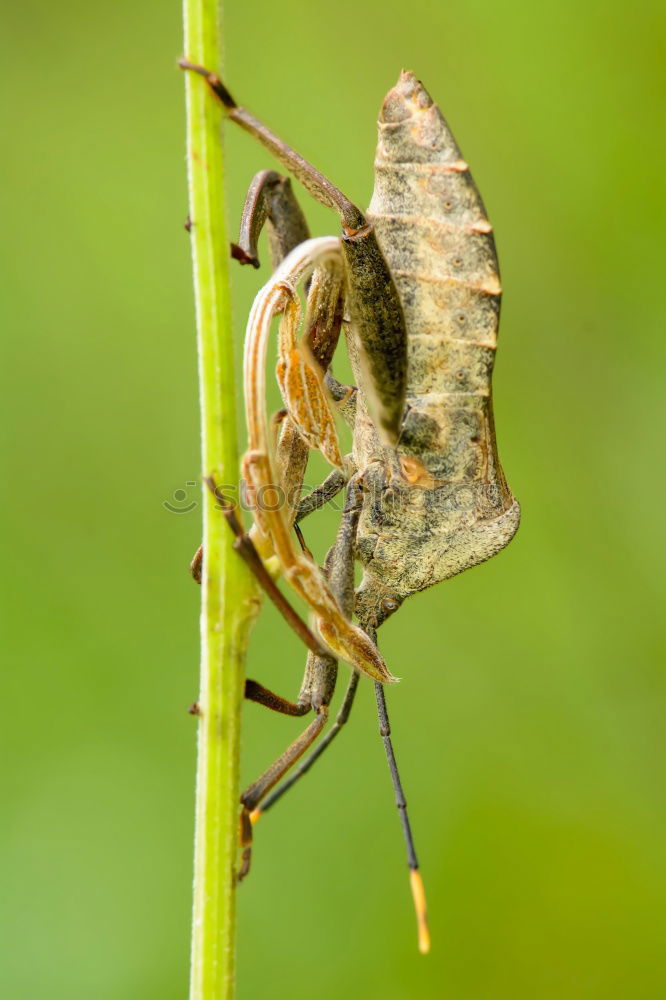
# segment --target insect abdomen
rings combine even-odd
[[[398,289],[404,313],[408,347],[407,404],[396,453],[385,450],[377,462],[377,444],[361,423],[363,408],[358,409],[354,456],[371,462],[365,473],[369,495],[359,526],[357,552],[366,569],[355,603],[360,618],[380,624],[389,613],[386,597],[393,609],[406,597],[489,559],[508,544],[519,525],[520,509],[507,484],[497,456],[492,409],[491,381],[498,330],[501,290],[493,237],[482,201],[448,126],[422,85],[409,73],[404,73],[385,100],[380,117],[374,193],[368,214]]]
[[[408,410],[401,439],[401,450],[420,459],[434,479],[451,482],[496,479],[491,408],[491,381],[497,338],[501,290],[493,236],[482,201],[448,126],[423,86],[411,73],[403,73],[395,88],[386,96],[380,117],[374,193],[368,214],[395,279],[404,310],[408,337]]]

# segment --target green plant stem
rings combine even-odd
[[[244,657],[256,606],[253,583],[243,563],[232,548],[232,536],[210,490],[203,488],[204,532],[204,560],[202,586],[201,645],[193,916],[190,1000],[229,1000],[235,993],[235,877],[238,830],[240,720],[244,686]],[[228,267],[229,243],[226,235],[221,111],[201,77],[185,72],[187,115],[187,152],[191,230],[198,344],[203,476],[213,476],[218,486],[238,483],[238,465],[234,375]],[[185,57],[216,70],[220,60],[220,26],[217,0],[184,0]]]

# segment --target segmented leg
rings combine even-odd
[[[387,444],[393,445],[397,442],[403,415],[407,376],[407,336],[402,306],[392,275],[377,241],[373,227],[358,208],[319,171],[246,110],[238,106],[220,78],[205,68],[181,58],[179,64],[183,69],[195,72],[205,79],[211,91],[224,107],[229,118],[260,141],[303,185],[315,199],[339,214],[343,227],[343,238],[340,251],[345,261],[351,317],[363,354],[364,394],[376,428]]]
[[[266,170],[255,175],[249,187],[242,215],[238,245],[234,245],[236,259],[258,266],[257,243],[263,224],[267,225],[272,266],[276,268],[290,250],[309,237],[306,221],[291,188],[290,181],[273,171]],[[333,278],[326,270],[320,273],[316,282],[312,282],[308,298],[307,325],[301,349],[306,360],[310,360],[321,375],[328,369],[340,335],[344,302],[344,290],[338,277]],[[280,411],[280,424],[272,420],[271,429],[277,436],[276,463],[280,473],[280,485],[284,493],[286,514],[292,519],[299,501],[309,452],[309,445],[291,419],[285,418],[287,411]],[[269,541],[255,528],[250,531],[250,536],[263,559],[272,555]],[[201,582],[203,550],[200,546],[192,561],[190,570],[196,582]]]
[[[314,741],[326,724],[328,712],[324,705],[306,729],[268,769],[240,795],[243,808],[240,819],[242,856],[241,866],[238,873],[238,880],[241,881],[249,873],[252,849],[252,831],[251,814],[263,796],[273,787]]]
[[[325,570],[328,580],[344,614],[351,617],[354,601],[354,556],[355,542],[363,499],[363,485],[360,477],[353,477],[348,485],[344,509],[334,545],[326,556]],[[357,688],[359,676],[358,671],[353,671],[336,722],[316,748],[289,778],[259,806],[251,813],[252,824],[311,768],[313,763],[333,741],[349,717]],[[319,705],[328,705],[334,691],[336,665],[335,660],[327,664],[310,653],[299,701],[309,701],[316,711]]]
[[[357,689],[360,675],[358,671],[354,670],[351,675],[342,703],[334,724],[314,749],[286,780],[261,802],[251,815],[251,820],[254,824],[261,815],[268,811],[301,777],[306,774],[315,762],[332,743],[348,720],[351,712]]]
[[[259,236],[263,227],[267,223],[270,253],[273,269],[297,245],[309,238],[308,226],[299,204],[293,193],[289,179],[272,170],[263,170],[255,175],[249,186],[241,218],[240,231],[235,257],[243,263],[249,263],[257,269],[260,265],[257,248]]]
[[[314,741],[324,727],[328,717],[328,707],[334,693],[337,674],[337,661],[327,653],[322,656],[310,654],[303,683],[297,705],[288,702],[251,681],[246,689],[246,695],[268,706],[289,714],[297,714],[302,706],[312,707],[317,715],[307,728],[267,770],[242,793],[241,835],[243,850],[243,858],[239,877],[244,877],[249,870],[251,855],[251,839],[252,816],[257,814],[260,801],[277,783]],[[362,503],[362,486],[356,478],[349,485],[345,507],[334,545],[327,555],[324,571],[330,583],[331,589],[345,614],[351,615],[354,598],[354,544]],[[349,689],[344,701],[349,700]]]
[[[271,170],[264,170],[254,176],[248,188],[241,218],[238,244],[232,244],[232,256],[241,263],[259,267],[257,245],[263,226],[267,225],[271,263],[273,270],[296,245],[310,238],[307,223],[288,179]],[[297,502],[307,462],[308,447],[294,427],[286,419],[282,422],[277,451],[279,467],[289,470],[289,482],[287,486],[296,497]],[[336,328],[336,317],[325,317],[330,320],[327,326],[318,316],[318,323],[308,332],[307,341],[324,372],[328,368],[339,337],[342,305]],[[191,563],[190,571],[196,582],[201,583],[203,550],[200,546]],[[263,556],[269,554],[255,531],[251,537]]]
[[[234,548],[244,560],[264,591],[274,604],[285,620],[309,649],[318,654],[326,655],[326,651],[320,642],[283,595],[268,572],[252,540],[244,530],[236,512],[236,508],[222,496],[213,480],[209,476],[206,483],[215,496],[230,528],[236,537]]]
[[[182,69],[194,72],[205,79],[211,91],[224,107],[229,117],[244,129],[255,137],[279,160],[290,170],[317,201],[339,213],[345,227],[357,231],[366,225],[366,221],[361,211],[330,181],[307,161],[243,108],[238,106],[229,92],[217,75],[203,67],[192,63],[185,59],[179,59],[179,65]]]
[[[253,680],[246,678],[244,695],[245,699],[252,701],[281,714],[295,717],[299,717],[308,713],[311,707],[309,703],[300,701],[296,703],[290,702]]]
[[[340,242],[332,237],[308,241],[291,252],[256,298],[249,318],[245,346],[245,395],[249,448],[243,460],[243,470],[255,511],[255,518],[262,533],[268,536],[288,582],[315,612],[318,631],[333,652],[376,680],[388,682],[393,679],[375,645],[361,629],[351,624],[340,608],[326,579],[314,562],[296,548],[290,528],[290,519],[280,504],[261,504],[262,494],[275,489],[279,481],[268,445],[265,372],[267,347],[273,316],[281,314],[281,327],[296,330],[300,322],[301,306],[295,290],[298,282],[314,267],[321,268],[328,265],[333,271],[340,268]],[[316,397],[317,406],[327,406],[322,387],[316,382],[301,385],[309,401]],[[310,412],[316,408],[312,402]]]
[[[299,522],[312,513],[324,506],[338,495],[345,485],[346,478],[343,472],[338,469],[334,469],[323,483],[301,500],[296,511],[295,522]]]

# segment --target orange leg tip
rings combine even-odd
[[[257,808],[251,812],[249,817],[250,821],[253,826],[257,823],[262,814],[261,810]]]
[[[410,884],[416,913],[418,930],[418,946],[421,954],[427,954],[430,950],[431,941],[429,929],[427,921],[427,913],[425,893],[422,879],[419,870],[410,870]]]

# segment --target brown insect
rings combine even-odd
[[[348,719],[361,672],[374,679],[380,725],[404,831],[422,952],[429,949],[424,894],[391,739],[383,687],[394,680],[376,644],[376,630],[411,595],[487,560],[507,545],[518,528],[520,509],[508,486],[498,458],[492,409],[491,378],[496,348],[501,292],[493,234],[480,196],[448,126],[422,84],[410,73],[403,72],[381,107],[373,198],[365,215],[312,166],[235,102],[218,77],[183,60],[181,66],[202,75],[230,118],[261,141],[319,202],[338,211],[344,229],[341,238],[311,239],[288,180],[269,170],[258,174],[249,189],[234,258],[258,267],[257,238],[267,222],[274,274],[256,297],[248,322],[245,351],[245,398],[249,443],[242,467],[256,522],[246,535],[232,506],[218,493],[242,554],[287,619],[310,647],[299,699],[292,704],[253,681],[246,681],[246,697],[289,715],[316,714],[307,729],[242,796],[241,837],[244,853],[240,878],[249,870],[252,824],[306,772]],[[346,501],[335,543],[321,569],[306,548],[297,523],[345,489]],[[272,320],[279,315],[277,376],[286,409],[273,423],[276,440],[272,443],[265,399],[265,365]],[[340,658],[354,668],[336,723],[287,780],[279,782],[325,728]],[[313,609],[314,631],[295,614],[266,571],[265,562],[274,556],[287,582]],[[326,482],[300,499],[309,448],[318,448],[334,468]],[[341,386],[328,369],[342,327],[357,385]],[[341,457],[335,430],[336,411],[353,427],[353,452]],[[363,580],[354,591],[354,560],[363,563]],[[305,315],[297,288],[307,280]]]

